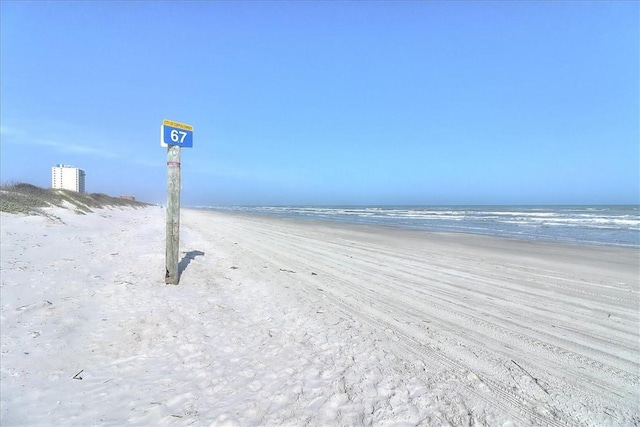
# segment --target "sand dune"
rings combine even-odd
[[[164,212],[156,207],[139,210],[108,210],[84,216],[58,210],[62,223],[39,217],[2,216],[2,308],[1,425],[556,425],[632,425],[640,423],[640,313],[639,254],[637,249],[532,243],[470,235],[428,233],[385,228],[233,215],[183,209],[180,286],[164,285]]]

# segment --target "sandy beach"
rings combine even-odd
[[[640,424],[640,263],[639,249],[538,243],[464,234],[431,233],[380,227],[282,219],[184,209],[181,216],[181,277],[179,286],[164,285],[165,212],[156,206],[143,209],[114,208],[83,215],[59,208],[50,210],[61,219],[1,214],[1,424],[5,426],[46,425],[295,426],[358,425],[628,426]]]

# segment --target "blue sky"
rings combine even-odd
[[[194,125],[194,147],[182,149],[182,206],[230,204],[623,204],[640,202],[639,155],[639,23],[639,2],[381,2],[33,2],[1,1],[0,6],[1,179],[50,186],[50,167],[61,162],[85,169],[88,192],[136,195],[139,199],[162,204],[166,199],[166,150],[160,147],[159,128],[164,118]]]

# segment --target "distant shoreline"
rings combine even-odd
[[[535,241],[576,245],[640,248],[640,208],[634,205],[570,206],[504,206],[372,206],[350,207],[309,206],[251,207],[189,207],[192,209],[269,217],[320,221],[334,223],[368,225],[432,232],[480,235],[506,238],[531,242]]]

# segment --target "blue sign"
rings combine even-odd
[[[161,129],[161,146],[166,146],[171,145],[183,147],[193,147],[193,126],[168,120],[164,120]]]

